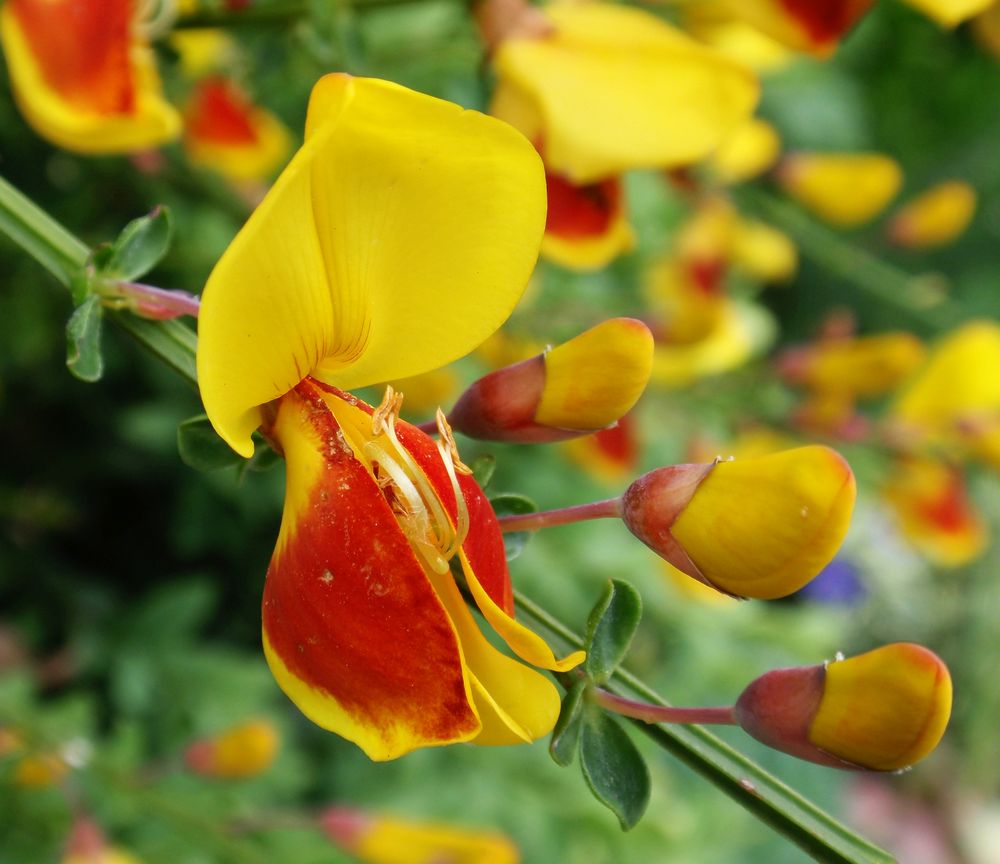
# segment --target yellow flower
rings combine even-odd
[[[736,704],[735,717],[744,730],[770,746],[807,760],[836,767],[889,771],[905,768],[925,758],[940,742],[950,716],[952,696],[951,680],[947,667],[932,651],[912,643],[894,643],[846,660],[840,658],[824,665],[776,670],[761,676],[748,686]]]
[[[884,209],[896,195],[902,182],[902,173],[896,161],[885,155],[874,153],[798,153],[785,157],[776,176],[780,184],[791,197],[823,219],[839,227],[854,227],[870,221]]]
[[[649,378],[654,341],[647,327],[636,319],[618,318],[605,321],[568,341],[520,363],[493,372],[471,385],[448,414],[448,420],[456,430],[472,437],[493,440],[539,443],[570,439],[611,426],[632,408],[642,393]]]
[[[392,759],[418,747],[454,743],[506,744],[534,740],[551,731],[560,706],[553,682],[490,645],[464,602],[448,563],[454,558],[484,618],[518,657],[535,666],[564,671],[582,661],[582,651],[558,661],[543,640],[516,621],[500,530],[489,503],[459,458],[446,421],[440,419],[440,443],[398,418],[401,399],[390,389],[376,410],[340,389],[420,374],[465,354],[501,325],[518,299],[534,266],[544,222],[544,176],[538,155],[517,131],[489,117],[383,82],[337,74],[320,79],[310,101],[304,144],[218,263],[205,288],[199,324],[198,374],[207,414],[220,435],[244,457],[254,452],[250,434],[259,426],[286,458],[286,497],[281,529],[265,585],[262,620],[265,655],[280,687],[313,722],[357,743],[372,759]]]
[[[207,776],[232,779],[253,777],[265,772],[272,764],[280,746],[280,739],[276,730],[270,723],[258,720],[237,725],[216,736],[195,742],[185,751],[185,761],[192,771]]]
[[[839,41],[874,4],[875,0],[703,0],[695,6],[706,8],[700,14],[745,21],[789,48],[826,57],[835,50]]]
[[[840,455],[826,447],[808,446],[757,458],[696,465],[669,466],[646,474],[630,486],[621,500],[621,515],[631,532],[680,570],[694,578],[733,596],[773,599],[791,594],[816,576],[833,557],[847,533],[856,493],[853,473]]]
[[[923,555],[936,564],[947,567],[961,566],[979,557],[989,542],[988,527],[970,499],[960,469],[939,459],[913,456],[899,459],[884,486],[883,493],[905,538]]]
[[[963,325],[947,334],[933,349],[926,363],[900,395],[891,409],[890,420],[906,446],[943,447],[959,456],[974,456],[994,466],[1000,466],[1000,379],[995,370],[1000,368],[1000,325],[988,320],[979,320]]]
[[[503,834],[441,824],[416,822],[337,807],[329,809],[320,816],[320,824],[334,842],[365,864],[481,864],[517,864],[522,859],[516,846]]]
[[[640,446],[634,416],[627,413],[612,426],[594,433],[567,441],[564,446],[564,451],[570,459],[603,484],[618,486],[625,477],[633,476],[638,463]]]
[[[887,228],[888,236],[894,244],[911,248],[928,248],[948,245],[966,230],[973,217],[976,205],[976,192],[967,182],[952,180],[935,185],[899,209],[893,216]]]
[[[234,83],[221,77],[209,77],[198,81],[185,111],[185,127],[184,144],[188,157],[194,164],[213,170],[234,181],[267,179],[285,159],[291,147],[291,138],[286,128],[273,114],[252,104]]]
[[[724,184],[737,184],[756,177],[772,167],[780,155],[781,141],[776,129],[769,123],[758,118],[751,118],[734,130],[711,155],[707,164],[714,178]]]
[[[9,68],[13,92],[23,115],[39,134],[63,148],[86,154],[125,153],[159,145],[177,137],[180,131],[180,116],[163,98],[151,48],[135,31],[136,6],[132,0],[9,0],[0,11],[0,37]]]
[[[548,174],[549,215],[542,253],[563,266],[579,269],[599,268],[635,244],[627,219],[620,177],[624,171],[640,168],[670,168],[694,163],[706,157],[752,112],[758,97],[758,84],[750,71],[703,46],[648,13],[609,3],[559,4],[545,9],[549,30],[543,34],[510,32],[498,45],[493,59],[499,80],[490,112],[520,129],[542,152]]]
[[[959,23],[983,12],[992,6],[995,0],[903,0],[909,5],[926,15],[943,27],[950,29],[956,27]]]

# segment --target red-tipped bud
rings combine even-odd
[[[201,775],[227,779],[248,778],[261,774],[268,769],[274,760],[280,745],[278,733],[271,724],[265,721],[252,721],[234,727],[217,736],[196,741],[189,746],[185,753],[185,762],[190,770]]]
[[[543,443],[566,440],[610,426],[631,409],[645,388],[652,363],[653,339],[647,327],[635,319],[619,318],[606,321],[553,349],[517,364],[500,369],[480,379],[468,388],[447,417],[452,427],[466,435],[480,439],[526,443]]]
[[[696,465],[672,466],[655,470],[633,482],[621,499],[621,516],[632,533],[681,571],[722,591],[737,596],[770,599],[793,593],[814,577],[830,561],[845,537],[853,508],[856,490],[852,471],[840,455],[826,447],[809,446],[757,458]]]
[[[936,747],[946,729],[951,707],[951,680],[946,666],[932,651],[912,643],[894,643],[846,660],[840,659],[824,665],[775,670],[756,679],[742,693],[733,711],[737,723],[748,733],[769,746],[807,760],[836,767],[888,771],[901,769],[922,760]]]

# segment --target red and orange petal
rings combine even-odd
[[[566,268],[576,270],[590,270],[602,267],[619,255],[632,250],[635,243],[634,233],[626,218],[624,194],[621,177],[610,177],[597,182],[579,185],[573,183],[567,178],[550,170],[546,174],[548,205],[545,233],[540,251],[544,257]]]
[[[283,124],[269,112],[255,106],[233,82],[218,76],[203,79],[197,83],[185,113],[186,128],[184,142],[189,157],[194,163],[216,171],[233,180],[264,179],[274,172],[285,159],[291,147],[291,138]]]
[[[625,414],[615,425],[586,436],[567,441],[564,446],[568,457],[599,481],[614,485],[635,474],[639,459],[639,444],[635,418],[630,414]]]
[[[960,469],[941,460],[921,457],[911,457],[900,460],[884,487],[884,495],[892,510],[900,530],[913,547],[930,561],[941,566],[954,567],[968,563],[982,554],[989,541],[988,526],[970,498]]]
[[[370,468],[360,459],[352,441],[371,418],[372,408],[338,391],[306,380],[279,402],[271,432],[284,450],[288,467],[288,489],[281,533],[268,575],[263,605],[265,651],[275,677],[292,700],[312,721],[357,743],[373,759],[392,759],[417,747],[472,740],[485,744],[534,740],[550,730],[558,712],[558,694],[548,679],[493,649],[478,630],[449,572],[435,573],[421,563],[386,495]],[[485,616],[518,655],[551,668],[566,668],[537,637],[514,620],[502,538],[488,502],[470,477],[458,479],[471,525],[460,556],[467,582]],[[396,428],[400,443],[417,463],[451,519],[458,519],[453,486],[434,442],[417,429],[399,421]]]
[[[874,4],[875,0],[722,0],[720,5],[732,15],[741,18],[790,48],[823,56],[831,54],[836,48],[840,40]]]
[[[15,95],[22,112],[39,133],[60,146],[83,153],[107,153],[126,152],[160,144],[178,135],[180,123],[176,111],[163,100],[150,48],[132,34],[136,9],[132,0],[9,0],[0,12],[0,32]]]

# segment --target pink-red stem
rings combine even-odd
[[[200,300],[198,296],[182,291],[164,289],[140,283],[128,282],[120,282],[115,285],[117,296],[125,299],[132,310],[140,316],[158,320],[166,320],[183,316],[197,317],[200,310]]]
[[[521,515],[510,515],[498,517],[501,529],[505,533],[517,531],[533,531],[541,528],[599,518],[620,518],[620,498],[613,498],[605,500],[553,510]]]
[[[651,723],[713,724],[736,725],[732,706],[695,708],[653,705],[625,698],[596,687],[592,692],[592,697],[595,702],[613,713]]]

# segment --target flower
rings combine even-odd
[[[989,528],[970,500],[962,472],[958,467],[937,458],[913,455],[899,457],[882,490],[901,532],[914,548],[935,564],[946,567],[957,567],[976,559],[985,551],[989,541]]]
[[[481,439],[538,443],[564,440],[588,434],[612,425],[633,407],[647,385],[652,361],[653,341],[648,328],[637,319],[615,318],[601,323],[565,343],[524,361],[495,371],[471,384],[448,415],[448,421],[458,432]]]
[[[261,774],[272,765],[280,745],[280,739],[274,727],[266,721],[256,720],[237,725],[213,737],[196,741],[187,748],[184,759],[187,765],[193,772],[206,776],[221,778],[247,778]]]
[[[181,127],[179,115],[163,98],[151,48],[137,32],[135,4],[129,0],[9,0],[0,11],[0,38],[6,56],[15,98],[24,116],[39,134],[61,147],[84,154],[125,153],[159,145],[177,137]]]
[[[790,196],[821,218],[834,225],[846,228],[858,226],[871,220],[883,210],[896,195],[902,182],[902,173],[896,161],[885,155],[876,153],[801,153],[786,155],[777,172],[778,182]]]
[[[667,168],[696,163],[715,149],[752,111],[758,98],[758,83],[750,71],[698,43],[648,13],[609,4],[588,2],[547,7],[548,32],[510,33],[498,43],[493,60],[499,80],[490,111],[520,129],[540,150],[548,172],[550,210],[542,252],[562,265],[586,269],[602,266],[634,243],[626,220],[620,174],[636,168]]]
[[[232,81],[220,76],[210,76],[197,82],[185,112],[184,146],[188,156],[194,164],[214,170],[233,181],[266,179],[286,157],[291,145],[290,135],[282,123],[271,113],[254,105]]]
[[[942,27],[953,28],[963,21],[984,12],[992,6],[995,0],[904,0],[907,4],[929,17]]]
[[[965,181],[951,180],[936,184],[898,210],[893,216],[887,227],[887,234],[890,240],[897,245],[912,248],[932,248],[949,244],[965,231],[972,219],[976,208],[976,194],[974,189]]]
[[[834,52],[839,41],[874,4],[875,0],[708,0],[697,5],[707,7],[703,14],[712,14],[745,21],[781,43],[796,50],[826,56]]]
[[[756,458],[701,464],[679,465],[657,469],[639,478],[626,491],[620,503],[621,516],[631,532],[669,562],[692,577],[734,596],[772,599],[793,593],[816,575],[832,559],[847,532],[856,494],[854,475],[840,454],[823,446],[807,446]]]
[[[559,711],[558,693],[550,680],[492,647],[473,620],[449,568],[452,558],[485,618],[517,656],[537,666],[565,671],[581,661],[582,651],[558,661],[542,640],[515,620],[500,528],[486,498],[461,463],[443,416],[440,443],[398,418],[400,400],[390,388],[377,410],[339,389],[419,374],[465,354],[501,324],[522,292],[534,265],[544,220],[543,175],[538,157],[524,137],[495,119],[380,81],[337,74],[320,79],[311,96],[303,145],[221,259],[206,284],[199,324],[198,374],[207,414],[220,435],[245,457],[254,453],[250,434],[263,422],[265,433],[287,460],[283,522],[263,593],[264,652],[279,685],[312,721],[355,742],[373,759],[392,759],[415,748],[461,741],[496,744],[533,740],[550,731]]]
[[[938,744],[946,728],[951,709],[952,693],[950,674],[942,660],[926,648],[912,643],[894,643],[846,660],[840,658],[823,665],[775,670],[758,678],[746,688],[735,706],[735,718],[744,730],[767,745],[801,758],[835,767],[890,771],[906,768],[926,757]]]
[[[734,130],[711,155],[707,163],[714,179],[723,184],[736,184],[752,179],[771,168],[779,157],[781,146],[780,136],[775,128],[765,121],[755,117],[749,119]]]
[[[564,446],[564,451],[573,462],[585,469],[588,474],[599,482],[618,485],[622,479],[633,474],[639,461],[640,444],[634,414],[626,414],[612,426],[594,433],[567,441]]]
[[[320,826],[335,843],[365,864],[436,864],[446,862],[457,864],[518,864],[521,856],[516,846],[503,834],[441,824],[416,822],[339,807],[330,807],[319,816]]]

